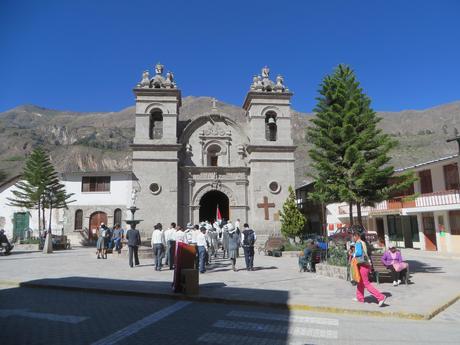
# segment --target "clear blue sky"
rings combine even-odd
[[[19,0],[0,0],[0,112],[22,104],[34,104],[48,108],[82,111],[114,111],[133,105],[132,87],[140,80],[143,69],[152,71],[155,63],[160,61],[173,72],[184,96],[211,96],[226,102],[241,105],[254,74],[265,64],[269,65],[273,76],[279,73],[285,76],[286,85],[294,92],[293,107],[301,111],[312,111],[320,80],[339,63],[349,63],[355,70],[365,90],[373,100],[375,110],[422,109],[460,99],[460,1],[389,0],[253,1],[216,1],[90,0],[86,1],[52,0],[25,1]]]

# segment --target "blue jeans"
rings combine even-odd
[[[154,244],[153,251],[154,249],[155,261],[155,268],[156,270],[160,270],[162,265],[163,249],[163,244]]]
[[[205,246],[198,246],[199,262],[199,269],[200,273],[204,273],[206,270],[205,264],[206,254],[206,250]]]
[[[121,248],[121,238],[115,238],[114,240],[113,238],[114,246],[116,251],[120,252]]]

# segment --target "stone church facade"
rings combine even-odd
[[[132,146],[133,154],[132,161],[136,205],[140,208],[135,217],[144,221],[138,226],[146,235],[158,221],[166,225],[174,221],[183,224],[215,219],[217,206],[224,218],[248,223],[260,234],[280,230],[279,211],[288,196],[288,186],[294,187],[294,147],[291,134],[291,117],[290,100],[293,94],[285,87],[283,77],[278,76],[275,81],[270,80],[268,67],[263,68],[261,76],[255,76],[243,104],[243,118],[237,118],[219,109],[214,100],[209,106],[209,110],[185,121],[181,115],[181,93],[176,84],[172,73],[163,74],[163,65],[157,64],[152,79],[148,72],[144,72],[142,80],[134,90],[136,104],[135,137]]]

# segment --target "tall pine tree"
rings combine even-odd
[[[285,237],[294,239],[302,234],[304,226],[306,221],[305,217],[298,209],[296,202],[296,197],[293,188],[289,185],[289,195],[284,204],[283,205],[283,209],[280,213],[281,223],[281,232]]]
[[[39,231],[45,228],[45,208],[60,208],[67,207],[68,200],[73,194],[66,194],[64,185],[59,182],[58,175],[53,166],[46,152],[41,147],[37,147],[28,158],[25,164],[22,175],[21,180],[17,182],[13,191],[14,198],[8,198],[9,205],[13,206],[22,207],[29,209],[38,209],[38,214]],[[49,222],[52,222],[50,217]]]
[[[388,181],[393,174],[394,168],[388,164],[390,160],[389,151],[398,144],[376,126],[381,120],[372,109],[370,105],[370,98],[365,94],[350,67],[343,65],[339,65],[331,76],[325,76],[319,91],[318,103],[315,109],[316,115],[307,131],[310,140],[314,146],[310,151],[310,155],[313,161],[315,183],[316,189],[312,195],[313,199],[331,202],[347,202],[350,206],[350,224],[353,224],[352,206],[356,204],[358,212],[358,223],[362,224],[361,205],[372,205],[377,202],[387,199],[395,191],[407,188],[415,179],[409,174],[400,176],[396,184],[388,185]]]

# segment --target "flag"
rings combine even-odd
[[[222,220],[221,212],[220,211],[218,203],[217,205],[216,216],[216,220],[219,222],[223,221]]]

